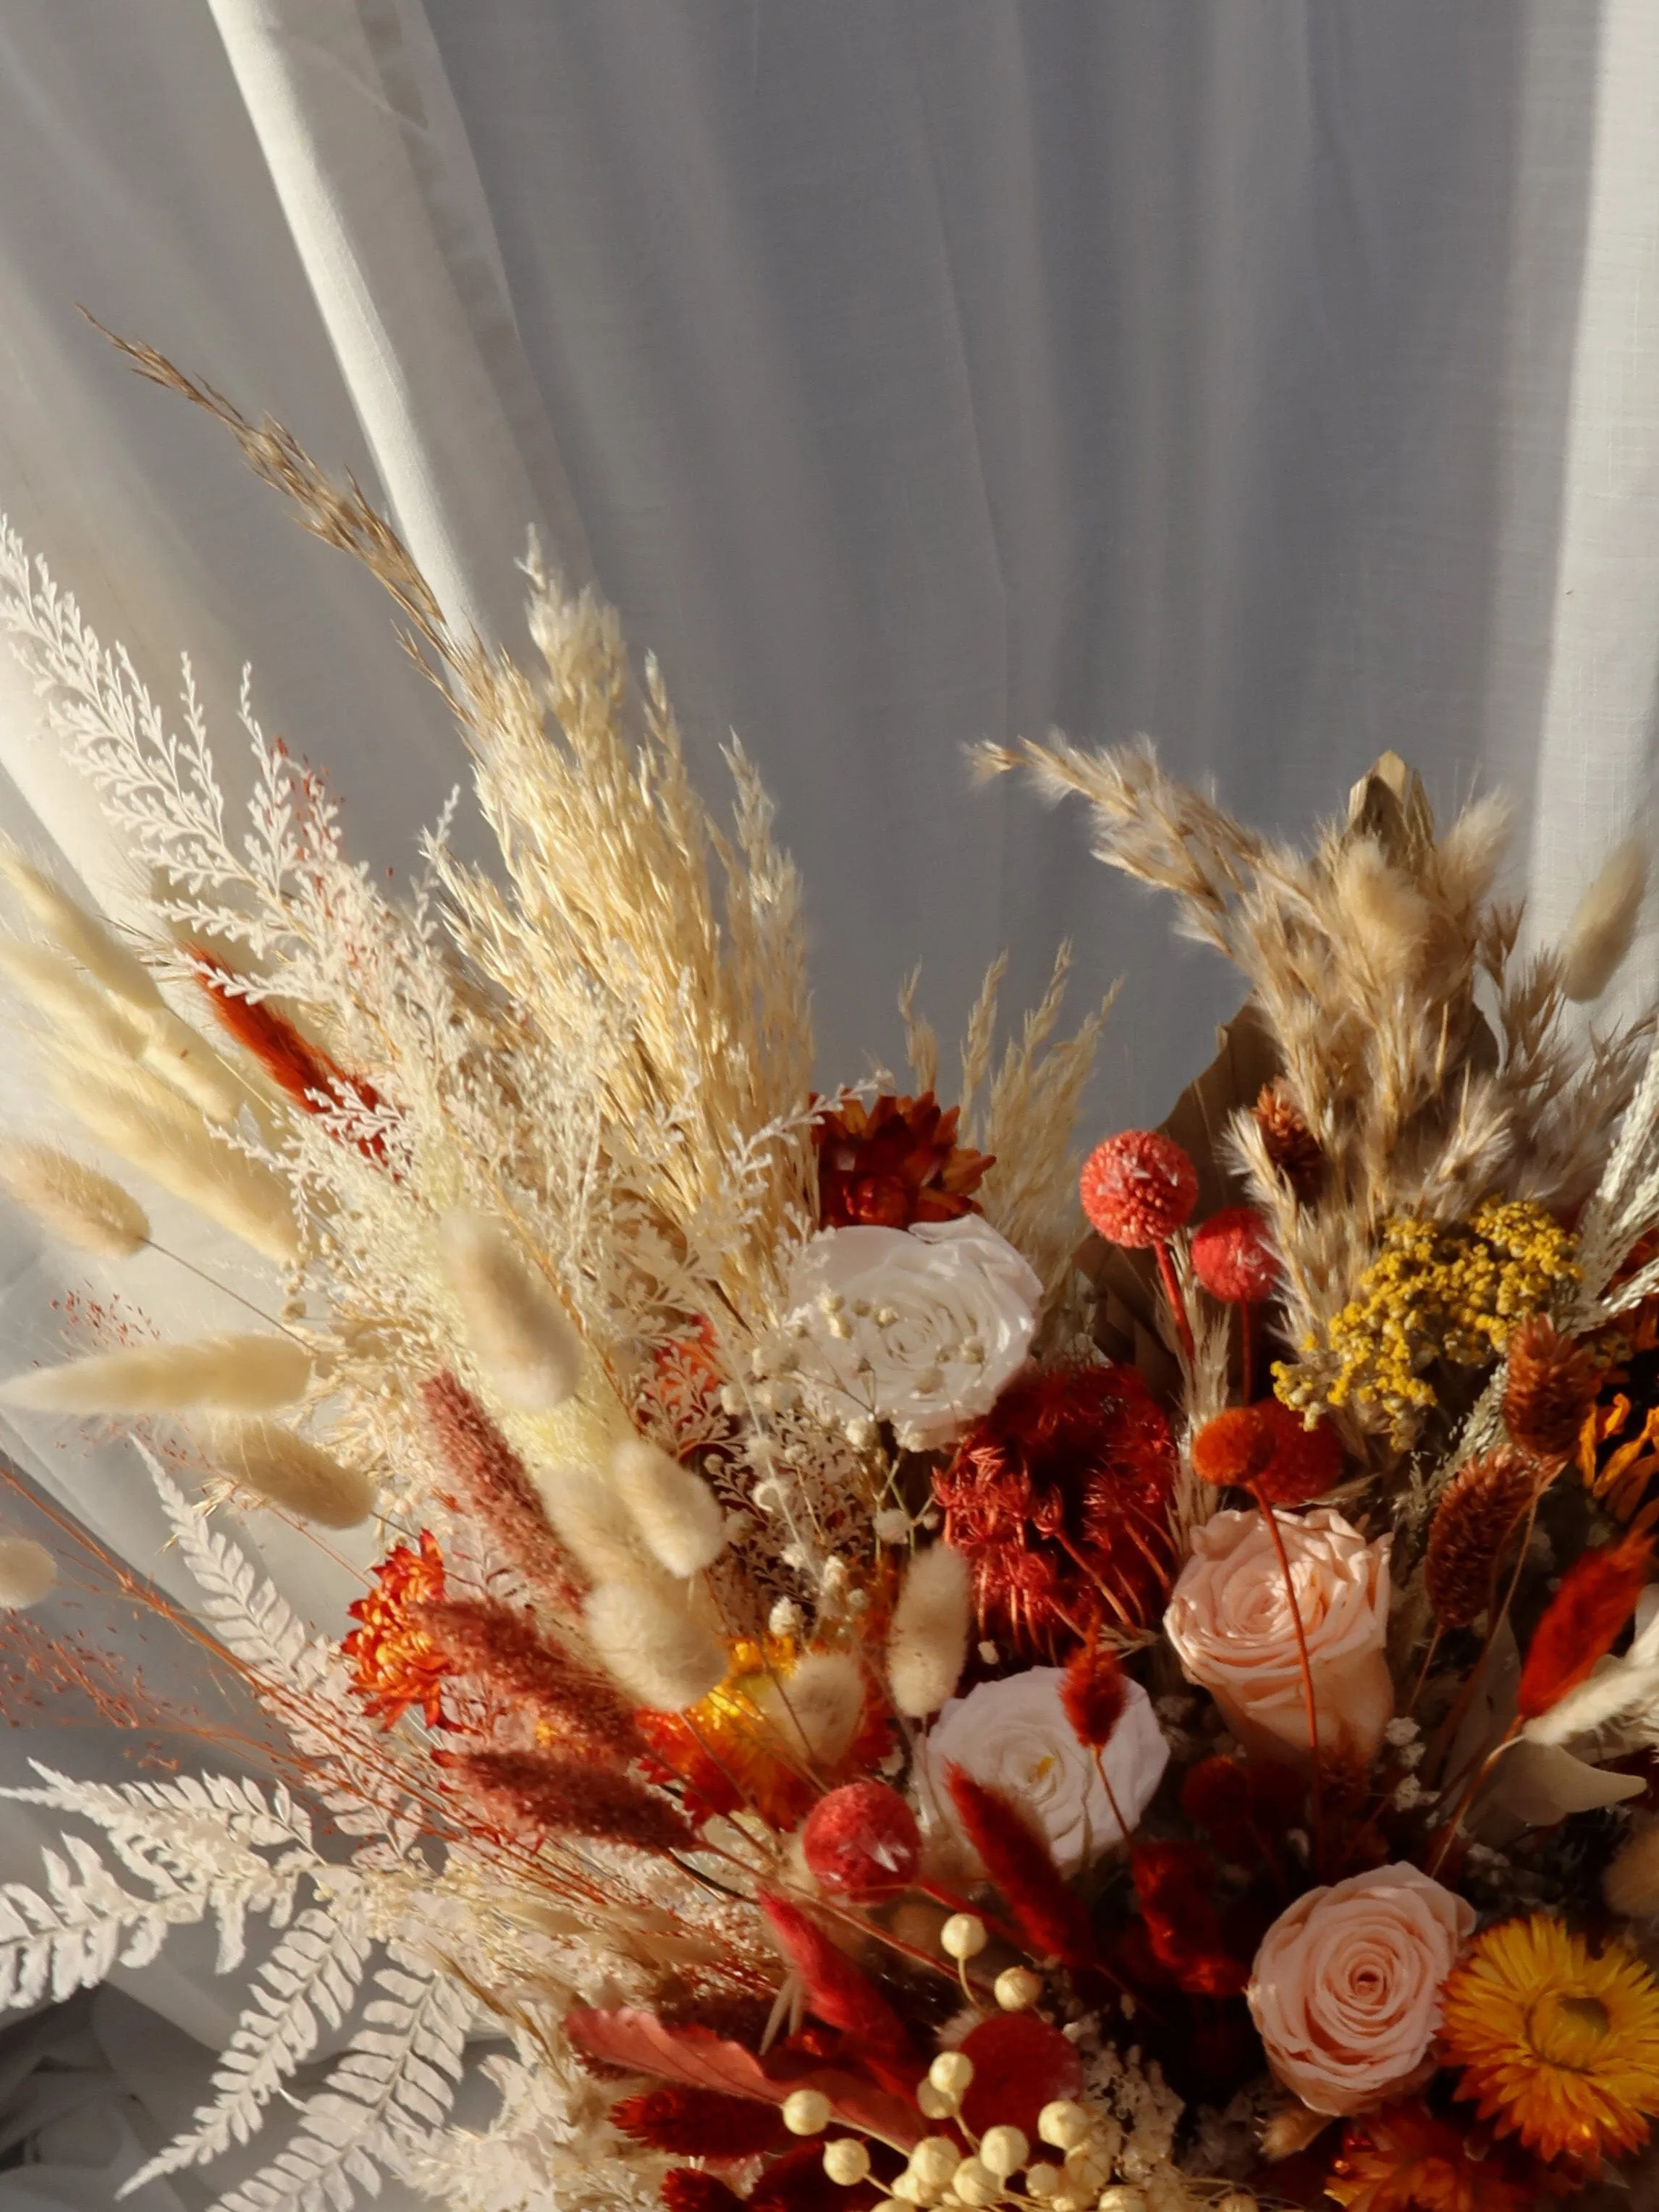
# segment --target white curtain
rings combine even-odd
[[[1648,807],[1659,649],[1659,15],[1639,0],[6,0],[0,40],[0,507],[164,692],[187,647],[231,757],[239,668],[251,659],[261,717],[331,775],[364,853],[399,869],[461,768],[439,705],[400,664],[375,587],[302,536],[204,420],[132,378],[76,310],[150,342],[380,491],[452,610],[512,641],[525,534],[618,603],[635,644],[659,653],[706,776],[732,728],[760,761],[811,885],[823,1076],[897,1060],[896,987],[918,959],[927,1008],[947,1030],[1003,945],[1017,1012],[1067,935],[1079,945],[1078,1007],[1123,971],[1097,1102],[1103,1127],[1158,1116],[1238,994],[1216,963],[1169,943],[1166,915],[1088,860],[1084,823],[1009,785],[970,792],[963,744],[1047,727],[1116,741],[1142,730],[1257,822],[1299,832],[1386,746],[1415,759],[1443,806],[1498,781],[1517,799],[1516,881],[1553,930],[1605,850]],[[167,2017],[172,2104],[94,2008],[0,2042],[0,2093],[44,2118],[0,2132],[0,2205],[105,2204],[130,2146],[187,2103],[191,2055],[223,2032],[225,1997],[188,1960],[126,1990]],[[0,762],[10,829],[118,910],[133,886],[10,670],[0,676]],[[40,1429],[8,1440],[33,1477],[145,1573],[167,1579],[155,1522],[123,1455]],[[62,1267],[8,1218],[0,1257],[11,1364],[50,1345]],[[271,1540],[272,1570],[334,1629],[350,1577]],[[108,2129],[48,2125],[62,2073],[103,2066]],[[165,1324],[207,1309],[156,1262],[136,1295]],[[83,1729],[50,1755],[116,1772],[131,1746]],[[0,1813],[0,1875],[27,1872],[34,1832]],[[142,2212],[210,2200],[189,2177],[134,2200]],[[17,1055],[3,1077],[9,1112],[41,1111]],[[23,1727],[0,1750],[9,1773],[39,1744]],[[1659,983],[1649,936],[1631,988]]]

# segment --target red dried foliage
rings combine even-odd
[[[671,2169],[659,2184],[659,2197],[668,2212],[741,2212],[744,2203],[730,2187],[713,2174],[693,2168]]]
[[[623,1765],[645,1748],[629,1706],[608,1680],[578,1664],[568,1651],[538,1632],[529,1612],[485,1598],[447,1600],[418,1607],[415,1616],[453,1674],[469,1676],[501,1707],[523,1712],[541,1733],[565,1749]]]
[[[1279,1865],[1279,1841],[1288,1830],[1299,1825],[1305,1815],[1306,1784],[1300,1773],[1286,1762],[1240,1760],[1218,1756],[1202,1759],[1190,1769],[1181,1790],[1182,1810],[1188,1819],[1207,1833],[1217,1852],[1227,1862],[1245,1867]]]
[[[459,1810],[470,1823],[515,1834],[561,1834],[624,1844],[661,1854],[694,1845],[694,1831],[674,1804],[628,1776],[552,1753],[507,1751],[435,1752],[433,1760],[454,1779]]]
[[[1198,1182],[1193,1162],[1178,1142],[1156,1131],[1127,1131],[1108,1139],[1093,1151],[1081,1172],[1079,1188],[1083,1211],[1092,1226],[1110,1242],[1133,1249],[1163,1243],[1187,1223],[1197,1202]]]
[[[1053,1957],[1073,1970],[1086,1970],[1098,1963],[1097,1951],[1086,1906],[1064,1880],[1047,1845],[1008,1799],[981,1784],[959,1766],[947,1768],[946,1781],[960,1820],[1022,1936],[1036,1957]]]
[[[824,2022],[878,2051],[897,2052],[908,2046],[908,2036],[904,2022],[868,1978],[836,1948],[821,1929],[795,1904],[773,1892],[760,1890],[756,1896],[785,1955],[799,1978],[808,2008]]]
[[[343,1639],[341,1650],[350,1668],[352,1685],[370,1714],[389,1728],[410,1707],[421,1706],[428,1727],[441,1725],[442,1687],[449,1670],[447,1662],[420,1621],[421,1608],[444,1600],[445,1577],[442,1553],[430,1531],[422,1530],[417,1550],[398,1545],[374,1570],[374,1589],[347,1607],[349,1615],[360,1624]]]
[[[1569,1568],[1534,1632],[1522,1674],[1516,1709],[1522,1720],[1537,1717],[1585,1680],[1622,1632],[1651,1573],[1655,1547],[1648,1538],[1630,1537],[1613,1546],[1584,1554]]]
[[[1037,2136],[1037,2118],[1044,2106],[1054,2100],[1079,2099],[1085,2085],[1084,2066],[1074,2045],[1054,2027],[1030,2013],[985,2018],[971,2030],[960,2046],[973,2063],[975,2074],[961,2107],[964,2124],[977,2136],[994,2124],[1013,2124],[1034,2142]]]
[[[819,1214],[821,1226],[877,1225],[904,1230],[918,1223],[955,1219],[978,1210],[971,1196],[994,1161],[955,1142],[960,1109],[943,1110],[930,1091],[915,1098],[883,1094],[867,1109],[857,1099],[821,1112],[812,1128],[818,1156]]]
[[[1127,1680],[1118,1653],[1109,1646],[1085,1642],[1069,1661],[1065,1670],[1060,1697],[1067,1718],[1080,1742],[1091,1747],[1102,1747],[1109,1741],[1127,1701]]]
[[[1536,2169],[1523,2169],[1507,2148],[1473,2144],[1468,2129],[1438,2118],[1414,2100],[1392,2105],[1350,2123],[1327,2185],[1327,2193],[1349,2212],[1524,2212],[1537,2201],[1547,2178]]]
[[[1194,1842],[1174,1839],[1139,1844],[1131,1852],[1132,1874],[1146,1930],[1154,1957],[1187,1994],[1218,1998],[1241,1995],[1249,1982],[1253,1946],[1239,1955],[1229,1940],[1212,1900],[1217,1888],[1217,1868],[1209,1853]]]
[[[777,2108],[743,2096],[681,2085],[671,2085],[623,2099],[611,2108],[610,2118],[620,2131],[636,2141],[672,2155],[706,2159],[717,2163],[734,2163],[773,2149],[786,2136]]]
[[[308,1112],[316,1113],[329,1105],[354,1102],[368,1114],[381,1114],[384,1103],[372,1085],[342,1070],[327,1054],[305,1039],[297,1029],[267,1000],[256,1001],[231,989],[228,974],[210,951],[195,945],[185,947],[185,956],[193,963],[197,980],[222,1027],[259,1063],[274,1084]],[[384,1135],[376,1131],[356,1139],[357,1150],[378,1164],[386,1164],[386,1149]]]
[[[1167,1419],[1133,1369],[1097,1362],[1056,1367],[1022,1376],[1004,1391],[988,1414],[968,1427],[949,1466],[934,1475],[934,1494],[945,1516],[944,1540],[969,1559],[982,1632],[1026,1656],[1056,1658],[1103,1612],[1126,1626],[1150,1626],[1161,1614],[1175,1561],[1170,1518],[1178,1463]]]
[[[1279,1262],[1263,1217],[1251,1206],[1226,1207],[1208,1218],[1192,1234],[1190,1254],[1194,1272],[1204,1291],[1227,1304],[1257,1304],[1273,1297],[1280,1273]]]
[[[872,1904],[902,1891],[913,1882],[921,1854],[921,1838],[915,1815],[902,1796],[881,1782],[868,1778],[828,1792],[812,1809],[801,1831],[801,1850],[806,1866],[823,1889],[860,1904]]]
[[[433,1435],[459,1506],[483,1524],[501,1549],[532,1586],[552,1602],[574,1612],[579,1601],[578,1584],[524,1463],[477,1400],[448,1371],[427,1379],[421,1394]]]

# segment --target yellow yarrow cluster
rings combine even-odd
[[[1444,1224],[1411,1216],[1385,1224],[1380,1252],[1361,1277],[1354,1296],[1330,1322],[1324,1341],[1310,1336],[1303,1346],[1308,1363],[1275,1368],[1277,1394],[1291,1405],[1346,1405],[1385,1417],[1395,1443],[1408,1443],[1424,1412],[1435,1403],[1435,1392],[1425,1372],[1437,1361],[1478,1366],[1502,1354],[1514,1325],[1547,1305],[1559,1283],[1577,1279],[1576,1238],[1536,1202],[1487,1199],[1465,1220]]]

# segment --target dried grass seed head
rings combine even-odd
[[[149,1224],[142,1206],[119,1185],[97,1170],[50,1146],[12,1139],[0,1145],[0,1184],[47,1228],[71,1245],[111,1261],[130,1257],[149,1241]]]
[[[711,1565],[726,1546],[725,1514],[708,1482],[645,1438],[634,1437],[619,1442],[611,1457],[610,1476],[648,1551],[666,1571],[680,1579],[696,1576]]]
[[[303,1346],[288,1336],[222,1334],[191,1343],[141,1346],[88,1355],[64,1364],[15,1376],[0,1387],[0,1399],[30,1410],[76,1416],[207,1411],[258,1414],[293,1404],[304,1397],[312,1376],[312,1358]]]
[[[898,1711],[918,1720],[938,1711],[953,1693],[965,1664],[972,1614],[969,1565],[961,1553],[938,1542],[912,1557],[893,1614],[887,1646],[887,1681]]]
[[[622,1686],[646,1709],[667,1712],[684,1711],[718,1686],[727,1672],[727,1656],[719,1638],[686,1608],[672,1586],[654,1589],[635,1583],[600,1584],[589,1593],[583,1610],[586,1631],[595,1653]]]
[[[241,1420],[222,1419],[207,1424],[203,1441],[207,1456],[218,1469],[269,1504],[317,1525],[339,1530],[357,1526],[368,1517],[374,1503],[374,1486],[364,1471],[344,1466],[331,1454],[279,1423],[258,1418]]]
[[[465,1211],[452,1211],[438,1224],[439,1249],[447,1279],[460,1310],[469,1342],[484,1371],[507,1402],[525,1412],[550,1411],[562,1403],[577,1388],[581,1369],[581,1342],[544,1275],[529,1261],[508,1227],[499,1219]]]
[[[1560,947],[1562,989],[1568,999],[1586,1004],[1599,999],[1609,986],[1628,952],[1634,938],[1646,890],[1649,861],[1645,839],[1635,836],[1618,845],[1579,900]]]

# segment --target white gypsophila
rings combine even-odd
[[[830,1389],[845,1415],[862,1411],[892,1423],[905,1448],[927,1449],[947,1443],[966,1422],[985,1412],[1030,1353],[1042,1290],[1036,1274],[1014,1247],[977,1215],[902,1230],[862,1225],[823,1231],[799,1249],[788,1273],[784,1328],[797,1342],[797,1370],[804,1382]]]
[[[923,1746],[924,1782],[940,1820],[955,1826],[946,1772],[952,1765],[1014,1802],[1039,1827],[1061,1873],[1072,1875],[1124,1838],[1118,1814],[1132,1832],[1162,1779],[1170,1753],[1146,1691],[1128,1680],[1125,1707],[1100,1755],[1079,1741],[1061,1703],[1062,1668],[1036,1667],[1018,1674],[980,1685],[966,1696],[946,1702]]]

